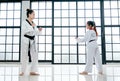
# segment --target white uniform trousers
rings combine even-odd
[[[31,62],[32,60],[31,67],[31,72],[37,72],[38,58],[37,49],[36,51],[35,41],[33,42],[32,40],[30,43],[30,48]],[[21,68],[22,72],[25,72],[27,67],[28,61],[28,52],[29,48],[28,50],[29,45],[25,44],[22,46],[22,51],[21,55],[22,53],[21,58],[22,65]]]
[[[100,52],[97,44],[96,41],[91,41],[93,42],[88,43],[87,48],[87,61],[85,69],[86,72],[90,72],[91,74],[92,70],[93,61],[95,58],[95,62],[98,72],[102,72],[102,61],[100,57]]]

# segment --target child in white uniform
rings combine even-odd
[[[99,75],[100,74],[102,74],[102,61],[100,57],[100,54],[97,42],[96,43],[97,39],[98,33],[97,34],[96,26],[94,21],[88,21],[86,25],[86,27],[88,30],[86,33],[84,38],[83,39],[77,38],[76,39],[78,43],[81,42],[87,42],[87,61],[86,66],[84,71],[79,74],[87,75],[87,74],[92,72],[93,59],[95,59],[95,63],[97,67]]]

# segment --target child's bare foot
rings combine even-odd
[[[97,72],[102,75],[104,73],[101,72]]]
[[[88,75],[88,72],[82,71],[84,72],[79,73],[82,75]]]
[[[30,72],[30,75],[39,75],[39,73],[34,72]]]
[[[23,76],[25,74],[22,72],[18,75]]]

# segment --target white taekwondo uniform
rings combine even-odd
[[[21,69],[23,73],[24,71],[25,73],[28,62],[28,52],[30,49],[31,61],[32,59],[31,68],[31,72],[36,72],[37,71],[38,57],[38,52],[36,46],[37,46],[36,43],[36,36],[41,34],[41,30],[40,32],[36,26],[34,27],[32,27],[32,26],[26,18],[26,21],[23,21],[22,25],[22,29],[21,34],[22,35],[21,38],[21,62],[22,64]],[[33,40],[32,38],[32,40],[24,36],[24,35],[35,36]],[[30,44],[30,48],[29,50],[29,46]]]
[[[87,61],[85,71],[88,72],[92,72],[93,59],[95,59],[95,63],[98,70],[98,72],[102,72],[102,61],[100,57],[100,53],[97,42],[97,38],[96,34],[94,30],[88,30],[86,33],[84,38],[83,39],[77,38],[77,40],[78,44],[80,42],[87,42]]]

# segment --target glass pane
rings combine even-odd
[[[61,12],[60,10],[55,10],[54,13],[55,14],[54,17],[60,17],[61,15],[60,11]]]
[[[19,39],[20,41],[19,37],[15,36],[13,39],[13,43],[19,44]]]
[[[52,60],[52,53],[46,53],[46,60]]]
[[[61,55],[54,55],[54,63],[61,63]]]
[[[93,17],[93,11],[91,10],[86,10],[85,14],[86,12],[86,17]]]
[[[68,39],[69,41],[68,37],[62,37],[62,44],[69,44],[69,42]]]
[[[92,9],[92,2],[85,2],[85,8],[88,9]]]
[[[7,19],[7,26],[13,26],[13,19]]]
[[[118,25],[118,18],[112,18],[112,25]]]
[[[39,10],[39,18],[45,18],[45,13],[46,15],[45,11],[46,10]]]
[[[7,39],[6,43],[12,44],[12,39],[13,41],[12,36],[8,37],[7,35]]]
[[[120,53],[113,53],[113,60],[120,60]]]
[[[67,46],[62,46],[62,53],[69,53],[69,47]]]
[[[112,60],[112,53],[106,53],[106,60]]]
[[[61,3],[59,2],[54,2],[54,9],[60,9],[61,7]]]
[[[45,51],[45,45],[43,44],[39,44],[39,51]]]
[[[0,36],[0,44],[5,44],[5,36]]]
[[[1,13],[0,14],[0,18],[6,18],[7,16],[6,15],[6,11],[0,11]]]
[[[20,29],[16,28],[14,30],[14,35],[20,35]]]
[[[39,43],[45,43],[45,36],[39,36]]]
[[[93,10],[94,17],[100,17],[100,10]]]
[[[0,53],[0,60],[4,60],[5,56],[5,53]]]
[[[12,53],[6,53],[6,60],[12,60]]]
[[[3,22],[1,23],[0,24],[0,26],[6,26],[6,19],[0,19],[0,22]]]
[[[8,10],[13,10],[14,6],[13,8],[13,3],[8,3]]]
[[[76,18],[70,18],[70,26],[76,26]]]
[[[38,55],[38,59],[41,60],[45,60],[45,53],[39,53]]]
[[[52,9],[52,2],[46,2],[46,9]]]
[[[52,51],[52,45],[50,44],[46,44],[46,51]]]
[[[100,9],[100,2],[98,1],[94,2],[96,1],[93,1],[93,8],[96,9]]]
[[[1,10],[7,10],[7,3],[1,3]]]
[[[111,40],[112,39],[111,36],[105,36],[106,40],[105,38],[106,42],[107,43],[112,43]]]
[[[45,9],[45,2],[39,2],[39,9]]]
[[[111,34],[111,27],[105,27],[105,34]]]
[[[104,1],[104,8],[110,8],[110,1]]]
[[[62,22],[60,18],[54,18],[54,26],[61,26],[61,22]]]
[[[119,1],[111,1],[111,8],[118,8],[118,3],[117,2]]]
[[[119,27],[112,27],[112,34],[117,34],[118,36],[120,32],[119,31]]]
[[[70,44],[77,44],[77,43],[75,39],[75,37],[70,37]]]
[[[20,10],[21,8],[21,3],[16,3],[13,5],[15,5],[14,9],[16,10]]]
[[[52,19],[46,19],[46,25],[48,26],[52,26]]]
[[[32,2],[32,9],[38,9],[38,2]]]
[[[13,53],[13,60],[19,60],[19,53]]]
[[[105,25],[111,25],[111,18],[105,18]]]
[[[69,28],[62,28],[62,35],[69,35],[68,32],[69,32]]]
[[[12,35],[13,33],[13,29],[11,28],[9,29],[8,27],[7,31],[7,35]]]
[[[6,52],[12,52],[12,45],[6,45]]]
[[[70,10],[69,13],[70,11],[69,15],[70,13],[70,17],[76,17],[76,10]]]
[[[77,53],[77,46],[70,46],[70,53]]]
[[[54,44],[61,44],[61,37],[54,37]]]
[[[5,45],[0,45],[0,52],[5,52]]]
[[[13,18],[13,11],[7,11],[9,12],[6,12],[10,14],[7,14],[7,18]]]
[[[14,11],[14,18],[20,18],[20,11]]]
[[[79,63],[85,63],[85,55],[79,55]]]
[[[85,20],[82,18],[78,18],[78,26],[85,26]]]
[[[106,17],[110,17],[110,10],[104,10],[104,16]]]
[[[78,10],[78,17],[84,17],[85,15],[85,10]]]
[[[120,36],[112,36],[113,42],[114,43],[120,43]]]
[[[111,16],[116,17],[118,17],[118,9],[112,9],[111,12]]]
[[[43,25],[44,27],[45,23],[45,19],[39,19],[39,25]]]
[[[68,18],[62,18],[62,26],[68,26]]]
[[[69,5],[70,9],[76,9],[76,2],[69,2],[70,7]]]
[[[52,43],[52,37],[50,36],[46,36],[46,43]]]
[[[68,2],[62,2],[62,9],[68,9]]]
[[[70,28],[70,35],[75,35],[76,37],[76,31],[77,33],[76,28]]]
[[[112,51],[112,47],[111,44],[106,44],[106,51]]]
[[[100,19],[102,18],[94,18],[94,20],[97,26],[101,26],[101,20]]]
[[[19,45],[13,45],[13,52],[19,52]]]
[[[79,51],[78,49],[79,53],[85,53],[85,46],[79,46]]]
[[[70,63],[77,63],[77,55],[70,55]]]
[[[120,51],[120,44],[113,44],[113,51]]]
[[[14,26],[20,26],[20,19],[14,19]]]
[[[54,53],[61,53],[61,46],[54,46]]]
[[[54,28],[54,35],[61,35],[61,28]]]
[[[4,28],[0,29],[0,35],[6,35],[6,30],[7,29]]]
[[[69,55],[62,55],[62,63],[69,63]]]
[[[52,18],[52,10],[46,10],[46,18]]]
[[[78,28],[78,35],[85,35],[85,28]]]
[[[83,2],[78,2],[78,9],[84,9],[85,5],[84,7],[85,3]]]

